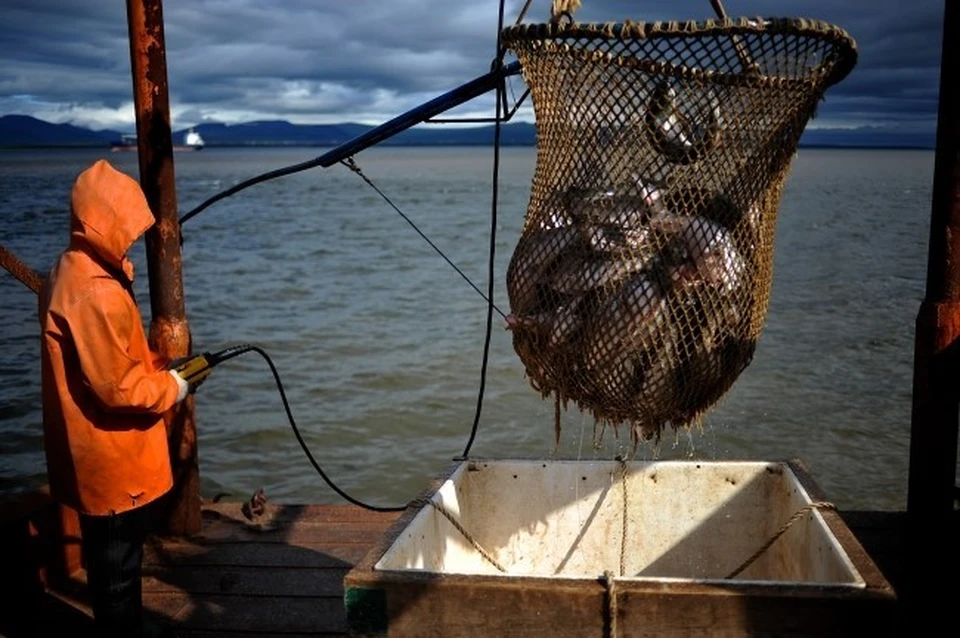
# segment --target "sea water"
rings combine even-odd
[[[496,220],[492,222],[492,148],[381,148],[367,150],[355,157],[364,174],[402,211],[401,215],[357,175],[340,165],[265,182],[218,203],[184,225],[183,270],[186,309],[197,352],[251,342],[267,352],[278,369],[296,424],[317,462],[338,486],[356,499],[382,506],[404,505],[465,450],[480,406],[470,457],[610,459],[631,449],[628,432],[607,430],[596,446],[593,419],[571,404],[563,414],[560,446],[554,445],[554,405],[530,387],[499,313],[493,312],[487,367],[483,368],[488,303],[464,278],[487,294],[491,233],[495,230],[494,305],[506,314],[505,274],[529,196],[536,151],[530,148],[502,149]],[[914,322],[924,290],[934,155],[932,151],[800,149],[785,189],[777,226],[772,294],[766,326],[752,363],[697,430],[665,433],[659,445],[641,444],[635,458],[777,460],[800,457],[832,502],[846,509],[896,509],[906,507]],[[242,500],[260,486],[275,503],[342,503],[316,473],[296,441],[267,363],[252,353],[219,366],[196,394],[202,495]],[[77,174],[101,156],[137,177],[137,154],[88,150],[0,150],[0,244],[44,274],[68,241],[70,187]],[[36,297],[8,273],[0,272],[0,499],[44,484]],[[211,148],[174,156],[180,214],[240,180],[322,154],[324,148]],[[143,240],[130,251],[138,273],[134,288],[146,322],[151,317]],[[439,249],[464,275],[460,275],[437,253]]]

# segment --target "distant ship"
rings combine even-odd
[[[173,144],[173,151],[189,151],[202,150],[206,144],[200,134],[192,128],[185,133],[182,144]],[[121,140],[111,142],[111,150],[115,152],[130,151],[137,151],[137,136],[133,134],[121,135]]]

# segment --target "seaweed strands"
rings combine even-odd
[[[519,240],[507,272],[507,288],[512,309],[505,322],[532,386],[544,396],[555,395],[565,406],[569,400],[592,412],[601,426],[629,423],[633,443],[659,435],[665,425],[688,425],[725,392],[753,356],[753,341],[745,337],[751,311],[746,283],[750,276],[749,259],[742,253],[754,250],[754,219],[714,193],[667,193],[637,178],[633,184],[601,192],[573,190],[547,200]],[[681,202],[685,215],[671,211],[671,204]]]

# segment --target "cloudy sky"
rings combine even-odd
[[[173,127],[180,128],[208,121],[234,122],[281,118],[296,123],[362,122],[375,125],[487,71],[495,50],[498,0],[163,0]],[[0,115],[24,114],[59,123],[67,122],[96,129],[132,130],[134,118],[125,6],[124,0],[2,0],[0,27]],[[830,127],[870,126],[907,132],[927,132],[935,129],[944,0],[724,0],[730,16],[800,16],[824,20],[845,28],[857,41],[861,59],[847,80],[831,89],[811,126]],[[576,17],[582,21],[684,19],[712,17],[709,0],[585,0]],[[455,113],[459,116],[491,116],[492,100],[479,98]],[[550,0],[533,0],[526,21],[543,21],[549,14]],[[506,22],[515,21],[524,0],[507,1]],[[519,94],[523,82],[515,77],[513,86]]]

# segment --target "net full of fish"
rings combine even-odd
[[[570,401],[593,414],[601,426],[628,424],[633,441],[659,436],[665,427],[690,426],[725,393],[752,359],[767,310],[772,274],[773,236],[780,195],[800,134],[827,86],[846,75],[856,59],[854,42],[838,28],[808,21],[742,19],[738,22],[638,25],[521,25],[504,30],[504,42],[519,58],[532,93],[537,126],[537,163],[524,225],[507,270],[507,288],[511,311],[505,323],[533,388],[565,405]]]
[[[682,215],[672,211],[661,191],[638,178],[634,183],[601,192],[570,192],[545,204],[538,223],[520,238],[507,271],[511,312],[506,321],[532,384],[544,395],[556,393],[563,400],[571,399],[590,408],[604,423],[630,422],[635,438],[654,436],[665,423],[686,423],[698,416],[687,395],[722,395],[729,367],[746,367],[754,348],[748,338],[751,310],[748,298],[738,294],[751,278],[748,257],[756,244],[757,215],[733,219],[731,206],[705,207],[701,214]]]

